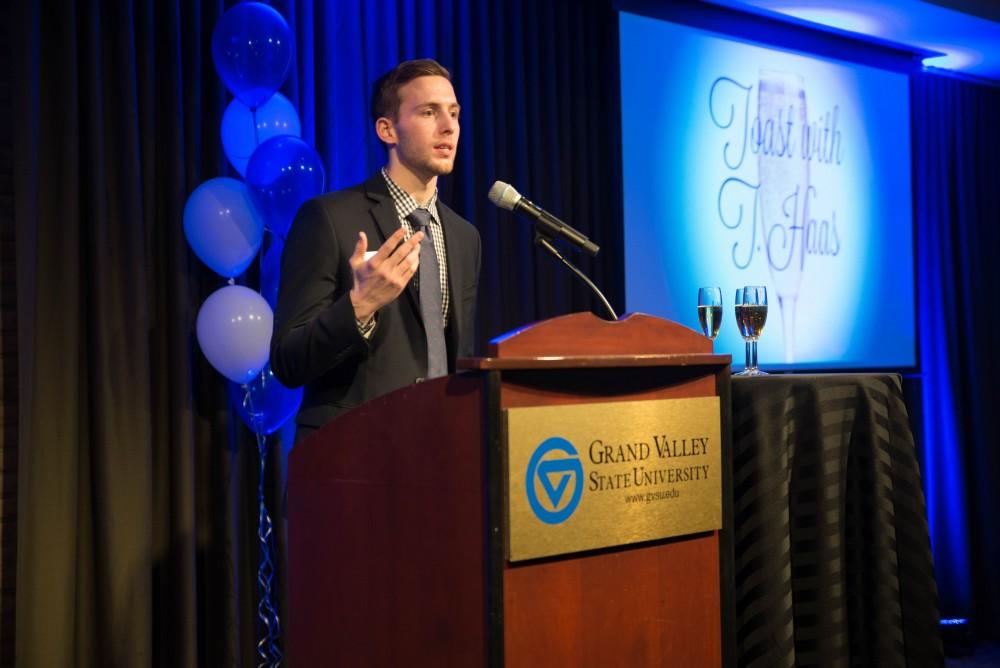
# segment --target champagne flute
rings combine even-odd
[[[722,296],[720,287],[701,287],[698,291],[698,312],[699,322],[704,335],[714,341],[718,334],[722,317]]]
[[[739,332],[745,343],[745,363],[744,370],[734,375],[739,376],[749,375],[749,370],[751,365],[750,348],[749,340],[747,335],[743,318],[743,308],[744,288],[739,288],[735,290],[734,303],[734,315]]]
[[[767,317],[767,291],[765,286],[745,286],[741,291],[737,290],[737,296],[739,300],[735,307],[737,321],[740,325],[740,331],[746,343],[746,368],[737,375],[755,376],[768,375],[758,368],[757,357],[757,341],[762,334]]]

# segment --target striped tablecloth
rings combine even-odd
[[[937,598],[921,479],[899,377],[893,374],[828,374],[732,378],[736,654],[740,666],[939,666],[943,664]]]

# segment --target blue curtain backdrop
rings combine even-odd
[[[198,304],[221,283],[191,255],[180,227],[185,196],[206,178],[228,173],[218,136],[227,95],[210,64],[211,29],[228,3],[191,0],[54,0],[42,6],[23,0],[14,7],[13,72],[3,73],[17,94],[9,128],[14,144],[21,424],[18,516],[17,665],[254,665],[255,479],[253,443],[226,403],[226,384],[204,361],[192,337]],[[620,310],[624,308],[617,24],[610,2],[438,0],[289,0],[275,3],[297,35],[296,69],[283,91],[300,109],[305,137],[322,154],[331,189],[357,183],[378,168],[385,157],[370,128],[368,101],[370,81],[403,58],[434,57],[452,70],[463,112],[457,171],[442,181],[442,197],[481,229],[484,246],[479,342],[530,321],[597,306],[552,259],[533,250],[531,228],[489,205],[485,194],[495,179],[506,180],[601,244],[600,257],[579,262]],[[922,74],[913,83],[914,147],[924,409],[919,420],[941,597],[957,609],[974,611],[983,631],[998,634],[997,441],[995,320],[998,193],[997,90]],[[271,466],[273,505],[280,496],[280,473]]]
[[[1000,89],[933,74],[913,75],[911,89],[917,256],[917,278],[923,418],[913,426],[922,430],[922,465],[942,612],[946,616],[971,616],[981,636],[1000,638],[1000,521],[1000,449],[1000,423],[996,384],[1000,374],[1000,357],[996,343],[1000,317],[995,306],[1000,295],[1000,272],[996,266],[1000,245],[1000,169],[997,158],[1000,147]]]
[[[3,71],[13,96],[12,122],[1,130],[12,134],[17,259],[19,384],[19,440],[15,666],[254,665],[256,483],[254,444],[227,405],[225,382],[204,360],[193,338],[197,307],[222,282],[190,253],[181,226],[185,198],[199,183],[225,170],[218,128],[227,97],[212,69],[209,42],[220,4],[57,0],[45,3],[17,2],[12,6],[12,71]]]

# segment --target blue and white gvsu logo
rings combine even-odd
[[[583,471],[577,450],[568,440],[560,437],[550,437],[541,443],[534,452],[528,464],[525,483],[528,500],[535,515],[543,522],[550,524],[560,524],[570,517],[578,506],[583,490]],[[540,500],[539,491],[543,493]]]

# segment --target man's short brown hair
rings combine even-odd
[[[402,62],[374,82],[373,88],[371,112],[373,122],[382,117],[390,118],[394,121],[398,120],[398,114],[401,103],[399,89],[407,83],[421,76],[441,76],[451,81],[451,76],[448,70],[433,59],[416,59]]]

